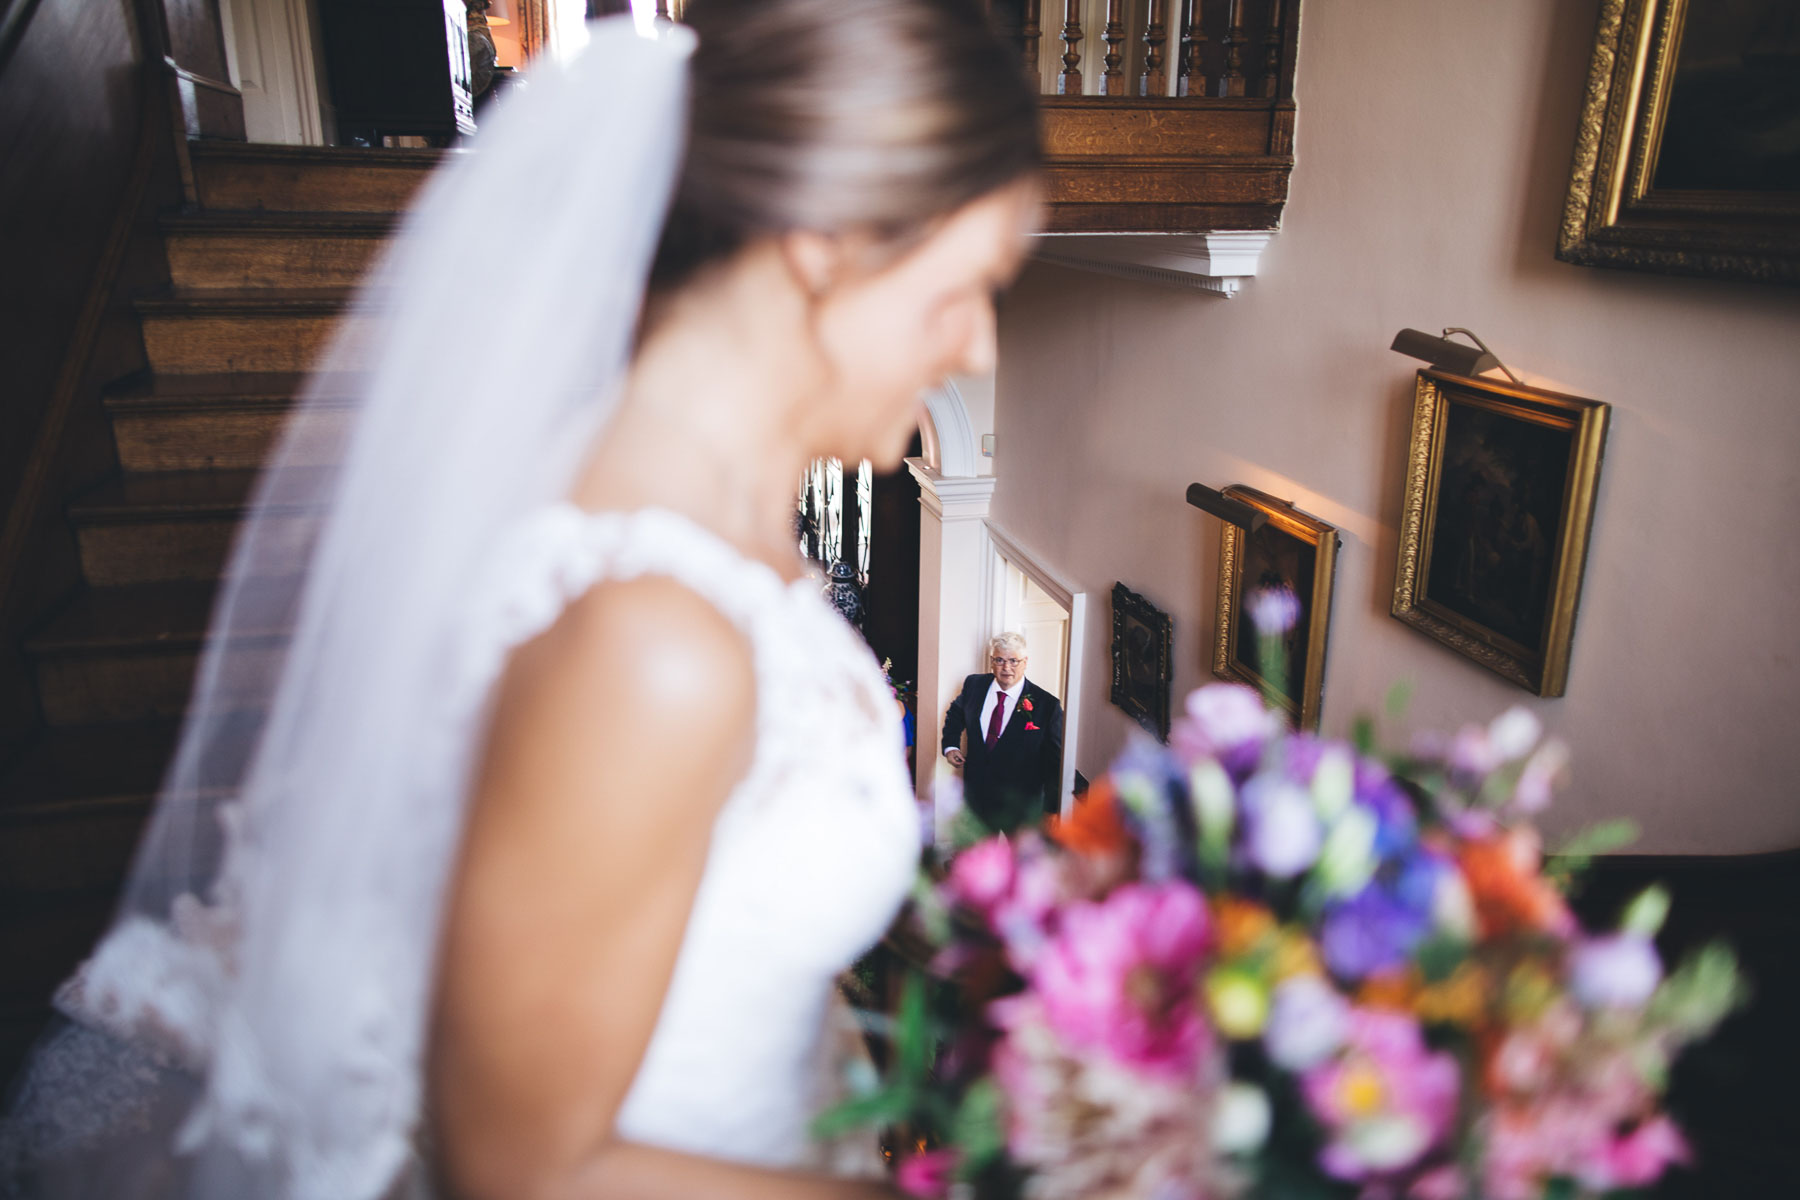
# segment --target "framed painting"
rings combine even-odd
[[[1213,667],[1216,677],[1247,684],[1280,703],[1297,729],[1318,729],[1323,697],[1328,634],[1339,536],[1336,528],[1293,507],[1290,503],[1244,485],[1223,488],[1222,495],[1248,504],[1268,515],[1268,521],[1253,533],[1227,521],[1220,546]],[[1274,624],[1286,627],[1273,647],[1264,641],[1252,616],[1260,605],[1282,614]]]
[[[1546,697],[1564,694],[1610,408],[1602,402],[1489,380],[1424,369],[1418,372],[1392,615],[1519,685]]]
[[[1142,596],[1116,582],[1112,595],[1112,701],[1160,739],[1167,739],[1170,726],[1170,698],[1172,682],[1172,621],[1168,614],[1161,612]]]
[[[1581,114],[1557,257],[1579,264],[1800,284],[1800,12],[1791,0],[1602,0],[1596,44]]]

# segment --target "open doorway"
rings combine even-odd
[[[1067,814],[1072,806],[1080,717],[1082,658],[1087,616],[1087,593],[1076,590],[990,522],[986,528],[991,549],[987,637],[1011,630],[1026,637],[1029,662],[1026,675],[1032,683],[1055,695],[1063,704],[1065,725],[1060,793],[1062,811]]]

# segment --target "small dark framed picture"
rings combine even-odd
[[[1111,700],[1150,732],[1166,741],[1170,726],[1170,697],[1172,681],[1172,618],[1120,583],[1116,583],[1112,595],[1113,632],[1112,637],[1113,674]]]
[[[1564,694],[1610,408],[1598,401],[1484,379],[1425,369],[1418,373],[1392,614],[1529,691],[1548,697]]]
[[[1317,730],[1322,708],[1327,646],[1339,535],[1336,528],[1269,494],[1242,485],[1225,488],[1221,494],[1257,508],[1269,519],[1253,533],[1227,521],[1220,548],[1213,668],[1216,677],[1249,685],[1281,704],[1296,728]],[[1269,627],[1266,640],[1256,622],[1259,615]]]

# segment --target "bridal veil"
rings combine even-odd
[[[681,159],[692,35],[677,27],[643,38],[624,17],[594,23],[588,47],[569,63],[541,70],[501,104],[471,150],[449,153],[352,307],[255,494],[217,604],[186,727],[112,929],[57,1001],[69,1020],[37,1050],[0,1141],[0,1193],[370,1200],[403,1175],[422,1106],[421,1062],[443,896],[461,832],[466,783],[494,664],[458,633],[493,564],[497,535],[529,509],[563,493],[607,415],[629,354],[649,269]]]

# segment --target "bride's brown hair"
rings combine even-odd
[[[760,237],[796,230],[869,233],[882,243],[901,245],[927,231],[935,220],[1033,171],[1039,163],[1036,96],[1016,53],[992,32],[973,0],[690,0],[683,18],[700,37],[692,62],[688,144],[680,178],[652,268],[652,288],[666,291]]]

